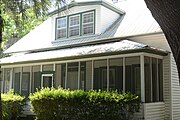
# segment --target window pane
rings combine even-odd
[[[78,36],[80,34],[79,27],[80,26],[73,26],[75,27],[70,27],[69,34],[70,37],[74,36]]]
[[[83,25],[83,34],[89,34],[94,33],[94,24],[92,23],[88,24]]]
[[[57,38],[62,38],[66,37],[66,29],[59,29],[61,30],[57,30]]]
[[[80,16],[78,15],[76,16],[71,16],[70,19],[70,26],[79,25],[80,21],[79,20]]]
[[[153,97],[153,102],[155,102],[159,101],[158,92],[158,86],[157,73],[157,59],[156,58],[152,58],[152,89],[153,93],[152,91]]]
[[[7,68],[5,69],[4,70],[4,93],[7,93],[10,89],[10,80],[12,75],[11,72],[12,69]]]
[[[136,94],[140,96],[141,95],[141,91],[140,87],[141,89],[140,76],[140,57],[130,57],[125,59],[126,64],[125,69],[125,84],[126,92],[131,92]]]
[[[112,89],[117,89],[118,91],[122,91],[123,89],[123,59],[121,58],[117,58],[119,59],[110,59],[109,62],[109,87],[110,91]]]
[[[78,88],[78,63],[77,62],[75,63],[68,63],[68,67],[67,78],[67,88],[71,89],[72,90],[77,90]]]
[[[52,81],[53,83],[53,77],[50,75],[42,75],[43,83],[43,87],[47,87],[51,88],[53,86]]]
[[[95,14],[91,13],[86,14],[88,13],[84,14],[83,15],[83,23],[86,23],[93,22],[94,16],[94,15]]]
[[[159,86],[159,101],[163,101],[163,60],[159,59],[158,60],[158,72]]]
[[[61,18],[57,20],[57,28],[62,28],[66,27],[66,18]]]
[[[152,102],[152,96],[151,98],[152,94],[151,95],[152,88],[151,90],[152,86],[152,85],[151,81],[152,83],[151,78],[151,68],[150,57],[144,57],[144,71],[145,77],[144,75],[145,79],[145,102]]]
[[[94,76],[93,89],[98,90],[98,89],[107,90],[107,60],[96,60],[98,61],[94,61]]]

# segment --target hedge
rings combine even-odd
[[[133,114],[133,113],[138,111],[140,107],[140,101],[139,97],[130,93],[119,93],[115,91],[111,92],[101,91],[88,91],[76,90],[72,91],[68,90],[65,90],[61,88],[57,89],[53,88],[44,88],[30,95],[30,99],[33,110],[36,113],[37,117],[36,115],[37,120],[103,120],[111,120],[109,119],[116,120],[114,119],[123,120],[128,120]]]
[[[9,90],[9,92],[5,94],[1,94],[2,100],[2,114],[3,120],[14,120],[18,119],[21,114],[21,113],[23,109],[24,104],[25,106],[25,97],[21,96],[17,94],[16,95],[12,89],[10,92]]]

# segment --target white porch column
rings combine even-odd
[[[144,102],[145,102],[145,86],[144,82],[145,84],[144,77],[144,55],[140,55],[140,61],[141,75],[141,101]]]
[[[22,89],[21,91],[22,85],[22,77],[23,67],[21,67],[20,70],[20,95],[21,93]]]

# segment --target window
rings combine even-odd
[[[76,14],[74,15],[70,15],[65,17],[57,18],[56,21],[56,39],[57,39],[72,37],[86,35],[92,34],[96,33],[94,31],[95,22],[94,17],[95,11],[93,10],[91,11]]]
[[[80,15],[76,15],[74,16],[70,16],[69,19],[69,37],[75,36],[79,36],[80,34]]]
[[[57,19],[57,29],[56,33],[57,31],[56,35],[56,39],[61,38],[65,38],[67,35],[67,18],[65,17],[63,18],[61,18]]]
[[[84,35],[89,34],[93,34],[94,32],[94,13],[92,12],[88,13],[85,13],[81,16],[83,16],[82,19],[83,17],[82,29],[83,33],[82,34]]]

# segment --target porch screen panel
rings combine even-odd
[[[54,87],[57,88],[61,86],[61,78],[62,74],[61,76],[62,70],[62,65],[60,64],[56,64],[55,72],[55,76]]]
[[[65,89],[65,87],[66,81],[65,83],[66,77],[66,64],[62,64],[61,67],[61,71],[62,69],[61,74],[61,87]]]
[[[86,90],[88,90],[92,89],[92,68],[93,70],[92,65],[92,61],[87,61],[86,64]]]
[[[162,59],[158,59],[158,72],[159,86],[159,101],[163,101],[163,60]]]
[[[32,92],[35,92],[37,90],[35,89],[40,89],[41,87],[41,77],[40,66],[33,66],[32,69],[32,84],[31,82],[32,86],[31,84],[32,89],[31,87]]]
[[[7,69],[4,69],[4,91],[2,92],[7,93],[10,89],[10,80],[12,76],[11,71],[13,70],[9,68],[5,68]]]
[[[21,88],[21,94],[24,96],[28,97],[29,96],[29,92],[30,80],[30,67],[23,67],[22,79]]]
[[[14,78],[14,89],[15,93],[21,94],[20,93],[20,78],[21,72],[21,68],[14,68],[14,74],[13,72]]]
[[[141,94],[141,84],[140,80],[141,82],[140,73],[140,57],[127,57],[129,58],[125,58],[125,91],[127,92],[131,92],[136,94],[140,96]]]
[[[96,60],[98,61],[94,61],[94,78],[93,85],[93,89],[98,90],[98,89],[107,90],[107,60]]]
[[[86,62],[80,62],[80,78],[79,89],[84,90],[86,90]]]
[[[43,65],[42,68],[43,71],[53,71],[53,65],[51,64],[49,65]]]
[[[123,59],[121,58],[118,58],[114,59],[110,59],[109,62],[109,89],[121,91],[123,90]]]
[[[153,98],[153,102],[155,102],[159,101],[159,97],[158,94],[159,96],[158,91],[158,87],[159,89],[158,83],[159,85],[158,81],[159,83],[157,76],[158,78],[157,69],[158,69],[157,66],[157,59],[156,58],[152,58],[152,86],[153,84],[152,89],[153,93],[152,91],[153,96],[152,94]]]
[[[151,95],[152,87],[151,75],[152,73],[151,72],[151,68],[150,57],[144,57],[144,65],[145,63],[144,67],[144,71],[145,77],[144,75],[145,81],[145,101],[147,102],[151,102],[152,100],[152,93]]]
[[[78,62],[74,62],[76,63],[68,63],[67,68],[67,88],[69,88],[71,90],[77,90],[78,88]]]

